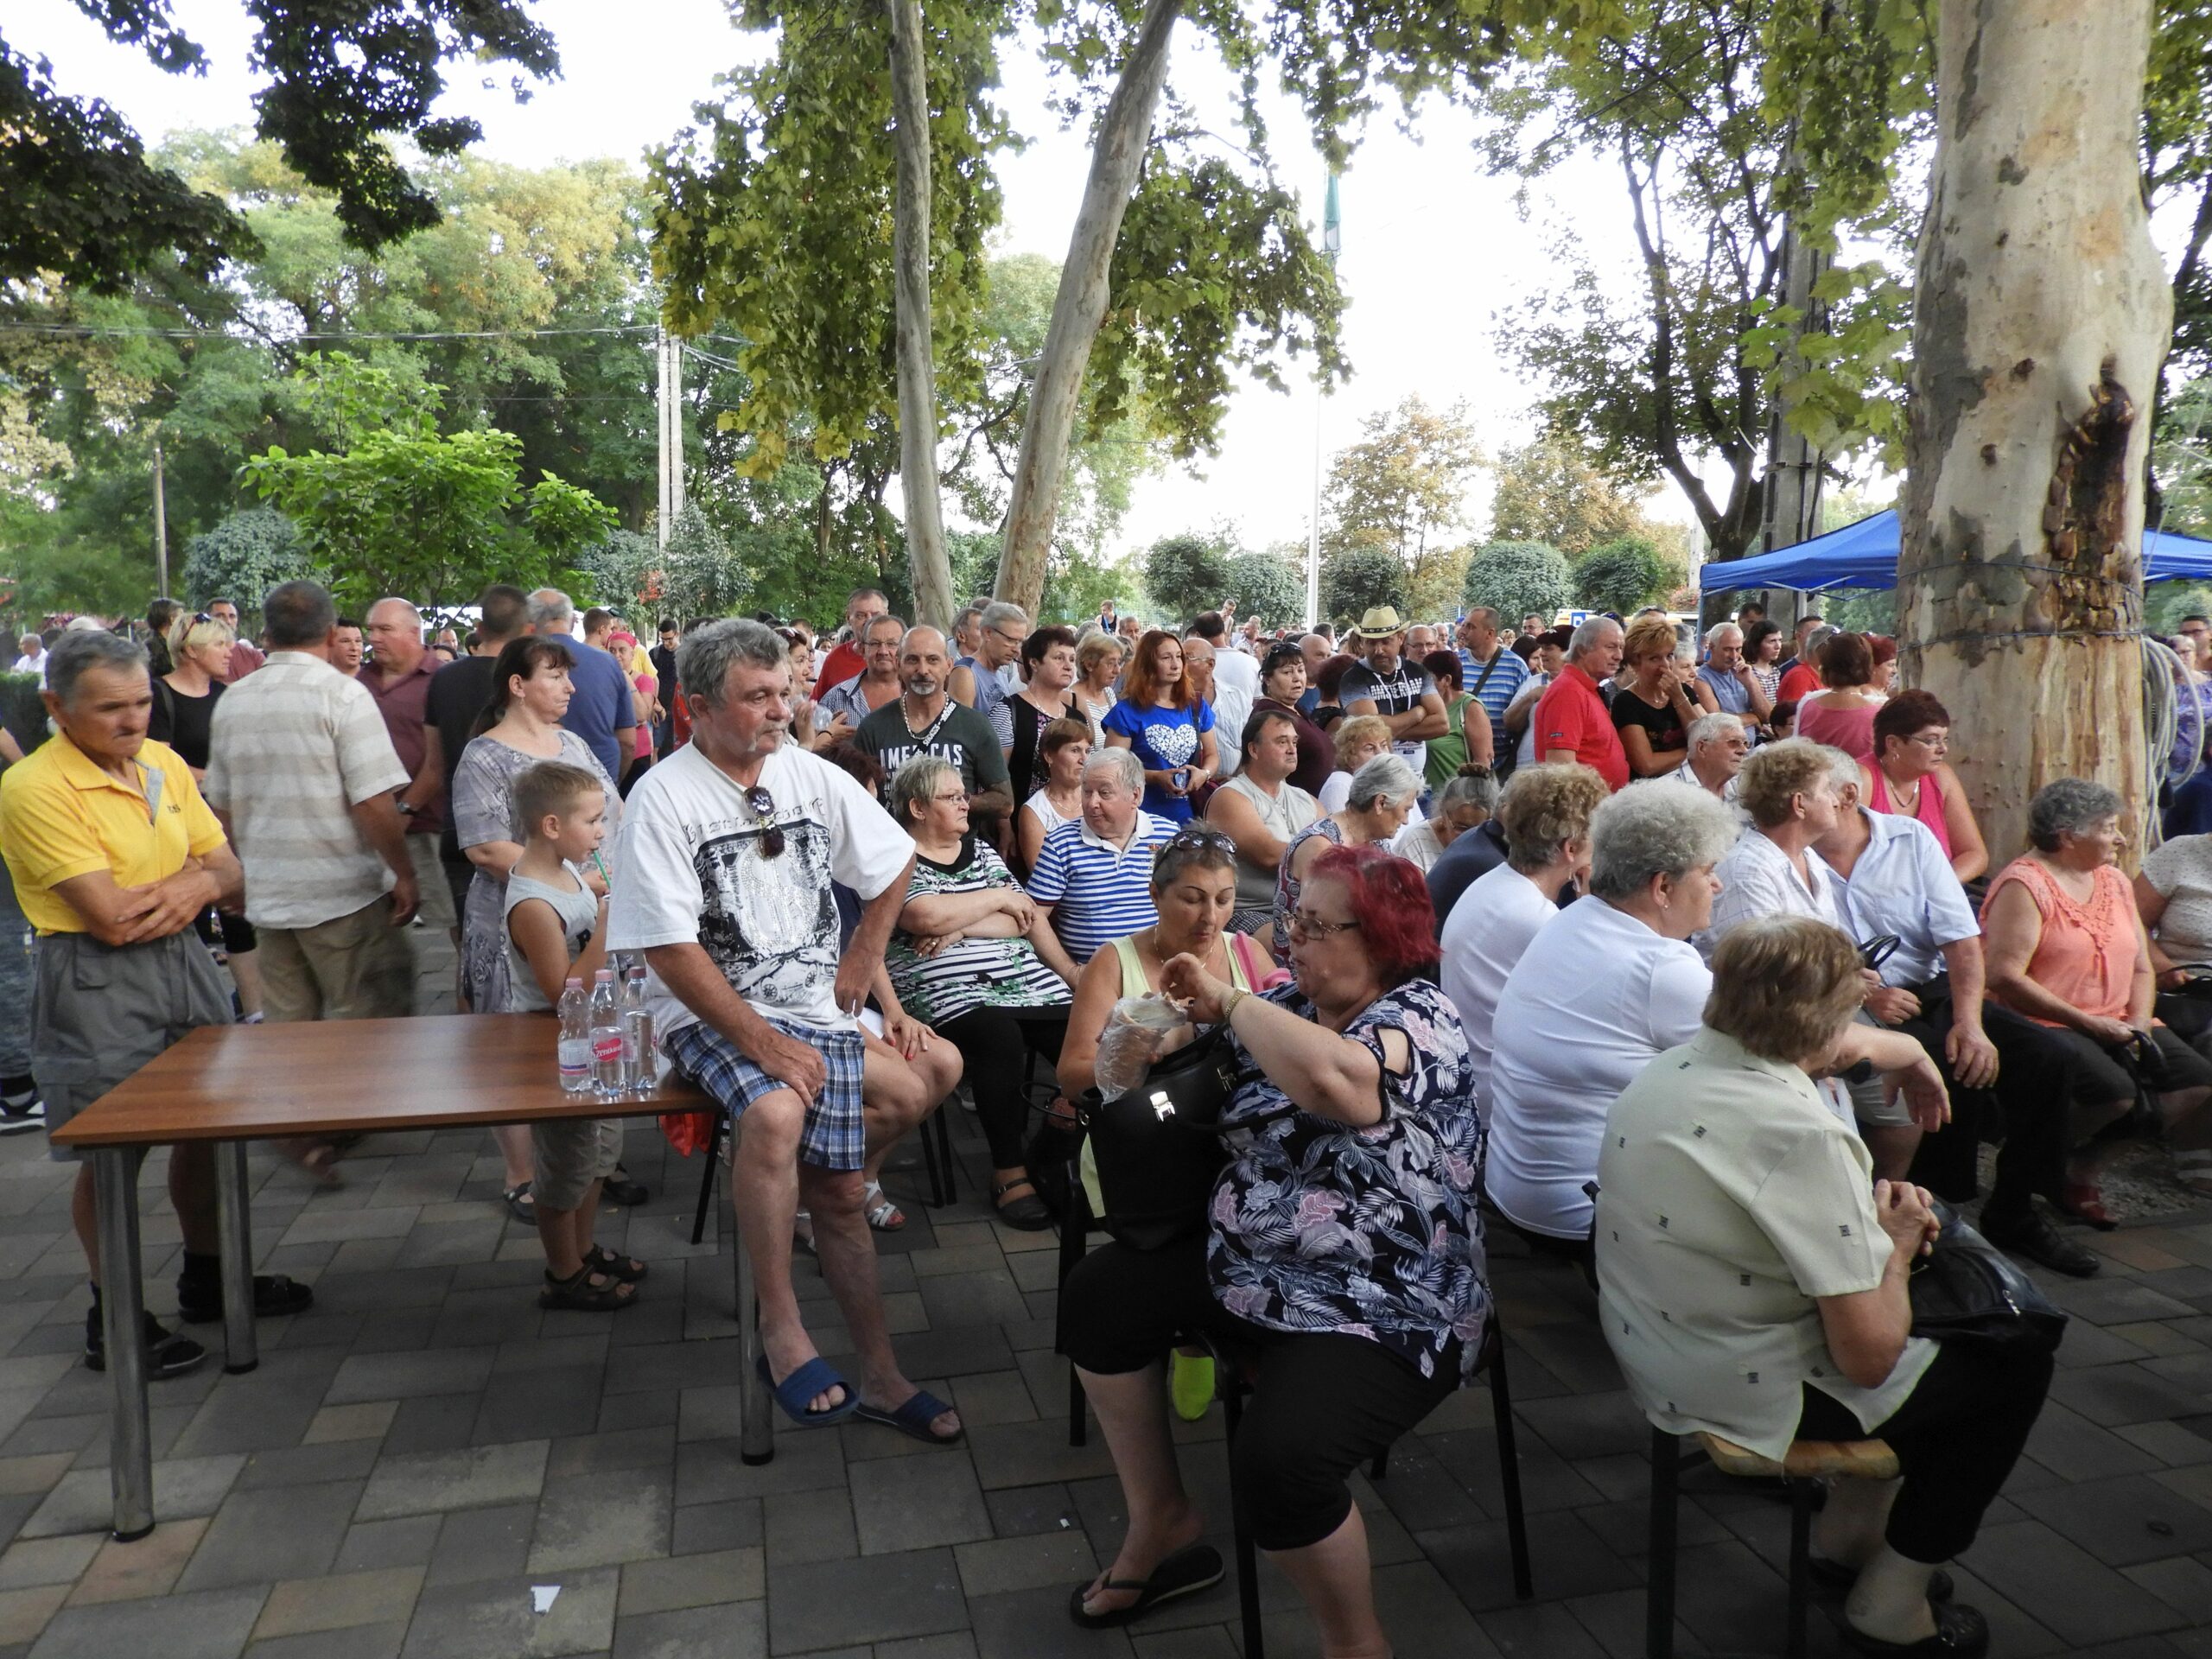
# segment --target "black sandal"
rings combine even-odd
[[[624,1284],[634,1284],[645,1279],[650,1272],[649,1264],[641,1260],[617,1255],[595,1243],[582,1257],[587,1269],[600,1272]]]
[[[545,1284],[538,1297],[539,1306],[543,1309],[593,1312],[617,1312],[636,1304],[634,1287],[615,1279],[607,1279],[596,1288],[591,1284],[594,1270],[588,1261],[575,1275],[565,1280],[556,1278],[549,1268],[544,1274]]]
[[[1213,1547],[1200,1542],[1176,1550],[1161,1560],[1148,1579],[1138,1582],[1109,1578],[1077,1586],[1071,1594],[1069,1611],[1073,1622],[1086,1629],[1104,1629],[1130,1623],[1164,1602],[1207,1589],[1223,1580],[1225,1571],[1222,1557]],[[1084,1602],[1093,1592],[1138,1591],[1137,1599],[1127,1605],[1095,1613],[1087,1611]]]
[[[1018,1231],[1039,1231],[1051,1226],[1051,1215],[1031,1179],[1026,1175],[1003,1183],[995,1183],[991,1192],[996,1217]],[[1022,1188],[1029,1189],[1024,1195],[1006,1202],[1006,1195]]]

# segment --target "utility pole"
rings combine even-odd
[[[663,327],[658,334],[658,504],[657,541],[660,550],[666,551],[672,522],[684,506],[683,437],[681,416],[681,342]]]
[[[1322,418],[1327,396],[1325,382],[1318,381],[1313,452],[1313,471],[1306,571],[1306,630],[1311,632],[1319,620],[1319,532],[1322,487]],[[1328,176],[1324,207],[1323,250],[1333,270],[1341,245],[1341,226],[1338,176],[1332,170]]]
[[[163,454],[157,427],[152,446],[153,479],[153,510],[157,576],[156,595],[167,597],[169,588],[168,560],[166,531]]]

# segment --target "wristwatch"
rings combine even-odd
[[[397,803],[398,811],[404,817],[412,817],[416,815],[420,809],[416,804],[402,800]]]

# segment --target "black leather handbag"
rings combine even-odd
[[[1133,1249],[1154,1251],[1205,1233],[1210,1196],[1227,1160],[1218,1119],[1237,1081],[1236,1052],[1224,1027],[1217,1027],[1157,1060],[1141,1084],[1108,1101],[1086,1093],[1079,1109],[1091,1144],[1108,1233]],[[1287,1114],[1286,1110],[1238,1122],[1239,1129]]]
[[[1961,1218],[1950,1205],[1939,1202],[1935,1208],[1942,1227],[1930,1253],[1915,1262],[1909,1281],[1913,1334],[1950,1344],[1968,1344],[1993,1351],[2033,1357],[2056,1351],[2069,1320],[2018,1267]]]

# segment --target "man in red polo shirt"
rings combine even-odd
[[[1611,617],[1592,617],[1576,628],[1569,642],[1567,661],[1540,699],[1533,718],[1537,748],[1545,761],[1576,761],[1596,771],[1615,792],[1629,783],[1630,769],[1625,752],[1597,684],[1616,672],[1622,658],[1624,630]]]
[[[868,626],[874,618],[887,613],[889,602],[881,590],[869,586],[854,589],[849,597],[845,615],[847,635],[829,653],[817,675],[811,695],[817,699],[832,688],[862,673],[868,665],[861,646]]]
[[[444,826],[444,774],[442,759],[430,754],[425,734],[430,681],[443,663],[423,645],[422,616],[414,605],[404,598],[390,597],[378,601],[366,613],[364,633],[372,657],[354,677],[372,693],[401,763],[411,779],[397,798],[398,809],[407,823],[406,842],[422,895],[420,914],[425,925],[455,929],[458,918],[450,912],[451,892],[439,860],[440,833]]]

